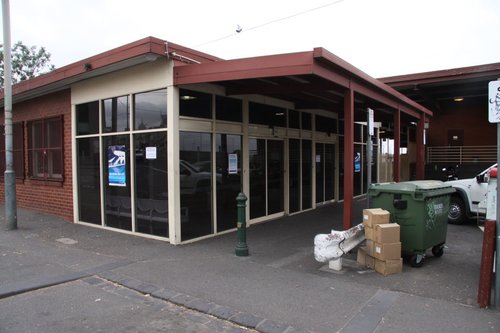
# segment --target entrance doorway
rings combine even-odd
[[[315,157],[316,171],[316,203],[320,204],[332,201],[335,199],[335,144],[320,143],[316,143],[316,153]]]
[[[282,212],[284,211],[284,142],[281,140],[249,138],[250,177],[249,181],[250,185],[250,219],[258,218]]]

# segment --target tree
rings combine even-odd
[[[36,77],[37,76],[46,73],[55,69],[55,66],[50,63],[51,54],[43,47],[38,48],[34,46],[29,47],[25,45],[19,40],[12,48],[12,82],[13,84]],[[3,44],[0,44],[0,86],[4,87],[4,49]]]

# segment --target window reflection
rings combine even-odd
[[[106,133],[128,131],[130,127],[129,124],[129,107],[128,96],[123,96],[119,97],[111,98],[103,101],[103,131]]]
[[[136,231],[142,233],[165,237],[168,237],[168,203],[167,170],[167,136],[166,132],[158,132],[154,133],[144,133],[134,135],[135,163],[135,178],[136,184],[135,188],[136,204]]]
[[[167,93],[166,89],[158,90],[134,95],[134,129],[139,130],[161,128],[167,127]]]
[[[104,157],[103,166],[105,187],[105,225],[111,227],[131,231],[132,227],[131,218],[131,200],[130,193],[131,189],[130,182],[130,150],[129,148],[130,144],[129,135],[120,135],[116,136],[103,137],[103,151]],[[111,152],[117,150],[123,152],[123,162],[125,166],[119,173],[112,170],[113,160],[109,158]],[[118,155],[115,159],[120,158]]]
[[[241,170],[242,161],[241,154],[241,135],[216,134],[216,169],[217,185],[217,230],[218,232],[234,228],[236,227],[236,219],[237,215],[236,198],[241,190],[242,183]],[[231,158],[233,162],[236,157],[236,165],[229,165],[229,159]]]
[[[180,179],[181,205],[181,237],[183,241],[213,233],[212,214],[212,202],[211,198],[212,192],[212,181],[211,134],[207,133],[191,132],[180,132],[180,163],[179,167]],[[220,174],[218,174],[216,181],[220,183]]]

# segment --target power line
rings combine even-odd
[[[276,19],[254,26],[247,29],[243,29],[238,25],[236,32],[232,33],[228,35],[211,40],[194,46],[196,48],[209,44],[223,40],[242,33],[248,31],[254,30],[279,22],[286,20],[308,13],[322,9],[339,3],[345,0],[337,0],[332,2],[316,7],[305,10],[288,16]]]

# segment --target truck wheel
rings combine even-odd
[[[463,202],[459,197],[451,197],[450,201],[450,205],[448,215],[448,222],[451,224],[458,224],[458,225],[466,223],[465,206]]]

